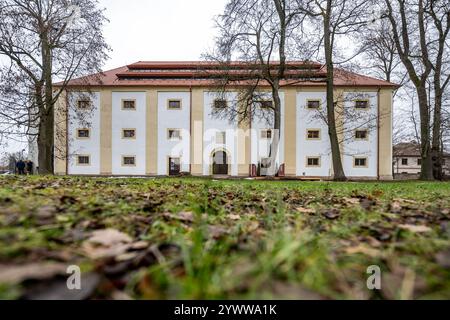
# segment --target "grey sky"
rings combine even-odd
[[[199,60],[200,56],[207,48],[211,47],[214,36],[214,26],[213,17],[223,12],[226,1],[222,0],[106,0],[100,0],[100,5],[106,8],[106,16],[111,20],[105,29],[106,40],[112,48],[111,58],[107,63],[104,69],[110,69],[141,60]]]

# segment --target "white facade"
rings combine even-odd
[[[152,129],[147,127],[149,118],[157,117],[157,136],[156,174],[162,176],[169,175],[169,158],[180,158],[180,172],[189,172],[191,168],[191,128],[192,110],[191,91],[157,91],[156,114],[146,115],[149,108],[146,91],[112,91],[111,120],[111,174],[116,175],[145,175],[148,163],[146,148],[148,148],[147,138]],[[239,176],[239,165],[251,163],[258,166],[263,158],[268,158],[271,143],[274,133],[271,138],[263,137],[260,131],[271,129],[273,122],[253,116],[249,131],[240,131],[238,123],[217,115],[214,110],[214,101],[220,97],[216,92],[204,90],[203,95],[203,136],[201,173],[206,176],[213,175],[213,156],[218,150],[226,153],[229,176]],[[277,167],[285,163],[285,135],[296,135],[295,175],[299,177],[316,177],[331,178],[333,174],[330,145],[327,126],[323,118],[326,113],[326,91],[311,91],[303,90],[296,93],[296,123],[294,132],[286,132],[285,123],[285,95],[281,92],[281,127],[279,147],[276,161]],[[344,93],[344,104],[346,112],[344,118],[344,140],[341,146],[345,174],[349,177],[377,178],[377,150],[378,138],[377,127],[378,93],[373,92]],[[88,94],[69,94],[69,149],[68,174],[97,175],[101,173],[100,156],[100,94],[95,92],[88,95],[92,105],[89,111],[77,110],[77,101]],[[250,144],[246,146],[249,150],[250,158],[246,163],[239,163],[244,157],[238,152],[248,152],[239,144],[244,135],[250,135]],[[368,101],[368,110],[355,110],[355,99],[364,99]],[[355,129],[368,129],[368,139],[354,139]],[[229,105],[237,104],[237,92],[228,92],[225,97]],[[77,137],[77,129],[87,128],[91,131],[88,139]],[[307,108],[308,100],[320,100],[320,110]],[[86,155],[90,157],[89,165],[77,163],[77,155]],[[123,107],[124,101],[135,101],[135,109],[129,110]],[[169,130],[179,130],[182,139],[169,137]],[[123,129],[135,130],[135,136],[131,138],[124,137]],[[366,158],[366,166],[355,166],[355,158]],[[321,136],[311,139],[308,135],[308,130],[319,131]],[[175,100],[181,103],[181,108],[169,108],[169,102]],[[124,163],[124,157],[134,157],[136,162],[132,165]],[[308,163],[308,157],[320,160],[314,164]]]
[[[68,104],[69,102],[68,115],[68,174],[81,175],[100,175],[100,94],[97,92],[88,93],[83,91],[82,93],[72,93],[68,95]],[[90,99],[91,104],[89,110],[80,110],[78,107],[78,100]],[[89,138],[77,138],[77,129],[89,129],[90,133]],[[90,160],[90,165],[78,164],[77,157],[81,155],[89,156]]]
[[[332,171],[331,150],[328,133],[327,126],[322,117],[326,112],[326,91],[322,92],[299,92],[297,95],[297,104],[296,135],[297,139],[296,152],[296,176],[302,176],[327,177],[331,177]],[[307,100],[320,100],[320,106],[319,110],[312,110],[307,108]],[[320,130],[320,138],[316,140],[307,139],[307,130],[314,130]],[[319,166],[307,166],[307,157],[319,157]]]
[[[189,92],[158,92],[158,167],[158,175],[169,175],[169,158],[179,158],[181,163],[181,172],[189,172],[190,156],[190,111],[191,105]],[[176,130],[180,130],[181,136],[181,140],[173,139],[169,139],[168,132],[169,129]],[[168,105],[169,100],[181,100],[181,107],[179,110],[175,109],[170,109]]]
[[[214,92],[204,92],[204,99],[203,128],[204,131],[203,140],[203,175],[212,175],[213,154],[217,151],[225,151],[227,154],[228,162],[230,165],[230,175],[234,176],[238,176],[238,161],[239,157],[238,150],[238,121],[232,122],[227,119],[221,119],[213,110],[214,101],[219,96]],[[237,94],[231,92],[225,95],[225,99],[229,105],[237,103]],[[225,143],[217,139],[217,134],[225,134]]]

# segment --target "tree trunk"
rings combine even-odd
[[[39,105],[40,111],[40,117],[38,141],[38,148],[39,172],[42,174],[53,174],[53,156],[54,134],[54,111],[52,79],[52,50],[49,44],[47,30],[44,30],[41,35],[42,45],[42,74],[44,81],[44,99],[43,104]]]
[[[330,29],[331,7],[331,0],[327,0],[327,11],[324,17],[324,43],[326,63],[327,73],[327,86],[326,90],[327,94],[327,117],[328,131],[331,147],[334,176],[334,180],[339,181],[343,181],[347,180],[343,169],[339,144],[336,127],[335,107],[334,100],[334,75],[333,54],[332,50],[333,48]]]
[[[433,175],[435,179],[442,180],[443,178],[443,171],[442,164],[443,154],[443,150],[441,147],[441,137],[442,133],[441,129],[442,123],[442,117],[441,113],[442,107],[442,96],[443,94],[441,89],[440,78],[441,75],[440,72],[436,72],[434,81],[435,97],[435,105],[433,115],[433,133],[431,150],[431,154]]]
[[[421,169],[421,180],[434,180],[433,173],[433,165],[431,149],[430,144],[430,135],[429,120],[430,116],[428,112],[428,102],[426,89],[423,85],[417,89],[419,104],[421,122],[420,120],[421,133],[420,131],[421,139],[421,156],[422,160]]]
[[[277,80],[272,87],[272,94],[274,106],[274,122],[273,129],[274,127],[274,132],[271,145],[269,159],[270,157],[270,161],[269,176],[275,176],[278,172],[279,168],[276,164],[276,161],[279,149],[279,143],[281,135],[281,100],[279,94],[279,85]]]

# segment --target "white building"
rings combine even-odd
[[[246,122],[230,121],[216,115],[215,108],[225,108],[238,103],[239,86],[229,89],[224,99],[219,97],[214,80],[208,78],[206,70],[218,67],[214,63],[196,62],[140,62],[105,72],[98,77],[91,77],[71,81],[65,94],[61,96],[55,109],[56,127],[55,174],[84,175],[159,176],[176,175],[182,172],[203,176],[218,174],[233,176],[248,176],[256,173],[264,174],[264,165],[268,160],[273,133],[270,121],[254,118]],[[345,111],[336,114],[344,169],[347,177],[363,179],[392,179],[392,94],[397,85],[388,82],[344,71],[336,72],[335,92],[337,109]],[[324,82],[304,82],[286,80],[282,82],[280,140],[276,160],[279,175],[289,177],[321,178],[326,179],[333,177],[331,153],[326,123],[320,115],[325,109],[326,94]],[[291,61],[288,65],[292,73],[305,63]],[[263,93],[270,88],[262,82],[258,89]],[[315,71],[320,72],[320,64],[312,64]]]

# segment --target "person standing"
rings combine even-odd
[[[21,158],[17,163],[16,165],[18,172],[19,175],[25,175],[25,169],[26,165],[25,163]]]
[[[26,164],[27,172],[28,175],[32,175],[33,173],[33,162],[30,160],[28,160]]]

